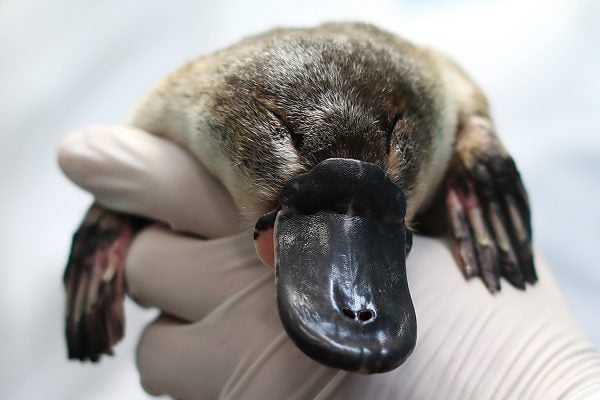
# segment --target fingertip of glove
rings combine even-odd
[[[84,139],[85,131],[80,130],[67,134],[61,141],[58,147],[57,156],[57,161],[60,168],[63,173],[72,180],[78,180],[78,173],[81,171],[82,163],[86,161],[85,150],[86,145]]]
[[[131,130],[131,128],[115,126],[99,126],[91,126],[76,130],[66,135],[59,144],[57,154],[57,158],[58,164],[63,173],[70,179],[81,186],[86,187],[86,183],[89,177],[104,169],[106,163],[111,160],[111,152],[106,150],[115,146],[115,141],[128,136],[123,132]]]

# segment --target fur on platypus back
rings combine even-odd
[[[186,148],[228,188],[241,210],[251,221],[272,207],[283,184],[292,177],[311,168],[324,159],[334,157],[353,158],[377,164],[404,190],[408,203],[407,220],[411,221],[419,211],[428,206],[446,173],[451,161],[459,128],[471,116],[480,116],[489,120],[488,106],[484,96],[471,80],[448,58],[433,50],[416,46],[396,36],[366,24],[328,24],[312,29],[279,29],[246,39],[227,49],[191,62],[164,80],[137,104],[129,120],[129,124],[173,140]]]

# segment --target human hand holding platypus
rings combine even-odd
[[[61,147],[61,165],[68,176],[83,188],[92,192],[100,203],[117,210],[162,221],[141,231],[133,241],[127,260],[126,274],[129,294],[142,305],[161,309],[164,315],[147,327],[138,346],[137,362],[144,388],[153,394],[165,393],[180,399],[210,398],[277,399],[332,398],[348,399],[445,398],[451,399],[526,398],[553,399],[600,381],[600,359],[569,310],[545,263],[538,261],[539,282],[526,293],[508,286],[494,297],[476,280],[465,282],[445,241],[415,235],[407,272],[419,324],[417,344],[411,357],[399,368],[386,374],[362,375],[324,367],[303,354],[289,339],[278,317],[272,272],[258,260],[248,232],[241,232],[235,207],[225,190],[188,154],[169,142],[138,130],[115,127],[99,127],[80,131],[66,137]],[[172,228],[209,238],[205,240],[173,232]]]
[[[266,213],[256,225],[255,238],[260,257],[277,270],[277,301],[283,326],[299,348],[322,364],[351,371],[384,372],[399,366],[414,348],[417,324],[405,272],[405,259],[411,248],[411,228],[425,229],[431,220],[447,220],[457,258],[466,276],[480,275],[491,293],[500,289],[500,274],[518,288],[536,280],[531,251],[528,204],[516,168],[495,135],[483,96],[453,64],[443,57],[376,30],[360,25],[332,25],[314,30],[280,31],[248,40],[235,47],[193,63],[165,81],[138,106],[131,123],[183,145],[224,184],[247,221]],[[127,217],[95,205],[77,233],[65,278],[68,290],[67,327],[70,357],[97,360],[101,353],[109,353],[122,333],[123,258],[134,233],[148,223],[146,219]],[[227,390],[240,391],[266,365],[277,365],[273,358],[289,345],[285,337],[266,334],[274,327],[264,304],[256,303],[266,284],[263,278],[229,301],[228,290],[219,290],[222,313],[189,312],[193,305],[168,307],[146,299],[129,271],[129,289],[137,299],[187,321],[199,321],[194,330],[220,334],[203,342],[206,349],[225,353],[235,367]],[[497,309],[493,314],[478,304],[479,317],[464,325],[468,312],[450,278],[442,274],[445,285],[429,284],[425,291],[442,304],[426,306],[436,319],[425,331],[441,328],[446,317],[457,325],[447,332],[429,362],[439,366],[437,359],[452,348],[451,359],[477,357],[477,345],[490,327],[511,332],[514,316],[503,316],[501,326],[493,323],[502,310],[496,298],[487,295]],[[173,222],[164,214],[118,206],[132,200],[130,196],[113,196],[114,203],[95,190],[99,204],[115,210],[171,223],[175,228],[209,237],[214,235],[196,227],[189,206],[202,201],[168,191],[171,207],[187,217]],[[286,374],[303,382],[308,395],[316,393],[310,382],[330,381],[324,392],[352,388],[340,371],[331,382],[332,369],[318,368],[305,358],[297,362],[287,358],[283,364],[295,367]],[[214,329],[243,311],[247,320],[243,327],[259,326],[262,332],[241,332],[233,325]],[[528,352],[516,344],[503,349],[518,359]],[[201,207],[198,215],[208,221],[216,215],[211,207]],[[415,354],[401,370],[419,371]],[[133,191],[135,179],[124,179],[117,188]],[[206,270],[200,279],[209,288],[218,288]],[[500,390],[516,366],[506,364],[505,379],[497,383]],[[175,273],[182,296],[184,285],[195,283]],[[131,147],[151,158],[156,154],[136,143]],[[197,373],[208,379],[213,371],[210,363]],[[409,277],[413,295],[417,299],[418,279]],[[201,307],[207,312],[217,301],[205,298]],[[439,274],[436,267],[422,266],[423,274]],[[132,171],[143,174],[148,165],[136,163]],[[312,379],[299,372],[302,364],[312,371]],[[353,382],[376,382],[382,378],[354,378]],[[227,335],[244,339],[237,349]],[[245,367],[234,362],[236,355],[251,363]],[[423,320],[417,303],[419,332],[423,332]],[[185,304],[171,292],[172,304]],[[450,305],[456,313],[439,315]],[[180,185],[190,185],[180,177],[175,180]],[[192,345],[182,350],[191,357]],[[147,199],[159,204],[162,196]],[[69,156],[63,156],[63,165],[69,165]],[[418,385],[404,383],[418,392]],[[525,392],[535,390],[526,384]]]

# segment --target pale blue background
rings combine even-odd
[[[61,276],[71,234],[91,199],[63,178],[56,167],[54,151],[62,135],[82,125],[121,122],[130,105],[160,78],[194,56],[216,50],[245,36],[278,25],[309,25],[328,20],[365,20],[448,52],[474,76],[490,97],[500,134],[517,159],[532,198],[536,244],[554,270],[570,304],[597,346],[600,342],[600,271],[598,260],[600,214],[600,2],[566,1],[312,1],[212,2],[134,0],[130,1],[0,0],[0,280],[0,399],[147,399],[139,385],[133,361],[134,344],[142,326],[154,314],[129,305],[127,340],[118,347],[118,356],[93,367],[66,362],[62,331],[62,294]]]

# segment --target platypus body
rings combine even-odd
[[[135,106],[129,124],[178,143],[192,153],[230,192],[249,228],[254,225],[259,256],[266,259],[261,249],[270,246],[276,256],[265,263],[275,263],[279,313],[290,338],[309,356],[329,366],[368,373],[388,371],[400,365],[413,350],[416,339],[416,319],[406,280],[405,261],[412,242],[412,231],[423,232],[444,229],[451,237],[458,264],[467,278],[479,275],[491,293],[499,290],[501,275],[519,289],[537,280],[532,257],[529,203],[515,165],[496,135],[485,96],[463,71],[445,56],[365,24],[327,24],[311,29],[279,29],[243,40],[237,45],[191,62],[159,84]],[[123,261],[129,239],[144,222],[137,218],[119,215],[94,204],[76,234],[64,279],[67,289],[67,338],[70,358],[96,361],[103,352],[109,354],[122,335]],[[111,267],[89,254],[117,248]]]

